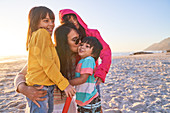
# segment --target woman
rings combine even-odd
[[[101,52],[100,57],[102,61],[102,62],[98,67],[97,65],[97,70],[95,71],[95,75],[97,82],[97,84],[100,84],[101,82],[105,82],[105,78],[107,73],[108,73],[110,67],[111,61],[111,51],[109,45],[104,41],[99,32],[97,29],[89,29],[88,27],[78,14],[74,11],[70,9],[64,9],[59,11],[59,16],[60,22],[61,24],[68,23],[73,23],[80,32],[82,36],[82,38],[87,37],[85,36],[90,36],[95,37],[99,40],[103,47],[102,51]],[[95,62],[98,63],[98,62],[99,61]]]
[[[96,85],[97,83],[97,88],[99,95],[100,96],[101,96],[100,93],[100,86],[99,88],[100,83],[105,82],[106,74],[108,73],[111,63],[111,50],[108,44],[104,41],[99,32],[97,29],[89,29],[88,27],[78,14],[74,11],[70,9],[64,9],[59,11],[59,16],[60,22],[61,24],[68,23],[73,23],[76,27],[81,33],[82,37],[83,38],[87,36],[90,36],[95,37],[99,40],[103,47],[103,48],[100,54],[100,57],[102,61],[100,65],[98,65],[98,61],[96,61],[96,64],[97,68],[94,75],[97,82]]]
[[[54,26],[54,16],[53,12],[49,9],[45,7],[41,7],[41,6],[39,7],[34,7],[29,15],[29,24],[28,37],[32,35],[32,33],[36,31],[37,29],[42,28],[46,29],[50,34],[51,36]],[[39,101],[43,101],[46,99],[44,98],[37,98],[36,94],[37,95],[41,97],[44,97],[47,93],[46,91],[42,91],[36,90],[38,89],[42,89],[42,86],[36,89],[34,86],[27,86],[25,83],[25,76],[27,72],[27,66],[25,66],[21,72],[16,76],[15,81],[14,83],[18,92],[22,93],[30,99],[38,106],[40,105],[36,102]],[[75,93],[72,91],[73,89],[71,85],[64,90],[68,97],[69,96],[73,97]],[[75,37],[74,35],[79,36],[79,35],[75,29],[71,36],[70,34],[69,36],[72,38],[72,36]],[[75,48],[77,49],[78,44],[73,48]],[[27,42],[27,46],[29,46],[28,44]],[[67,33],[66,36],[68,35]],[[69,31],[68,33],[70,33]],[[29,39],[28,41],[30,41]],[[75,49],[74,51],[76,51]],[[63,98],[62,100],[64,100]],[[47,15],[49,16],[46,16]]]
[[[77,62],[76,60],[78,49],[78,48],[80,41],[81,37],[78,32],[78,31],[74,25],[72,24],[64,24],[58,27],[57,27],[54,33],[54,40],[56,45],[56,49],[60,59],[61,69],[61,73],[69,80],[71,80],[75,75],[75,70]],[[74,99],[74,97],[70,107],[69,112],[70,113],[76,113],[77,111],[76,105]],[[54,104],[54,108],[59,108],[63,109],[64,103],[66,98],[65,97],[63,92],[61,92],[62,100],[63,98],[62,103],[55,105]],[[58,98],[54,99],[54,103],[56,101],[57,103]],[[54,109],[57,111],[60,111],[56,109]]]

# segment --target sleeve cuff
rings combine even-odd
[[[14,80],[14,83],[15,91],[19,93],[18,88],[18,87],[21,83],[25,83],[26,81],[22,78],[25,77],[21,74],[20,74],[16,75],[16,76]]]
[[[65,78],[57,85],[60,90],[62,91],[67,88],[67,87],[69,84],[68,80]]]
[[[25,83],[25,81],[21,81],[15,85],[15,90],[17,93],[21,93],[18,91],[18,87],[21,83]]]
[[[97,70],[99,71],[96,70],[94,77],[98,77],[102,79],[103,83],[105,82],[106,72],[102,71]]]

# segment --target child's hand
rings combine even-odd
[[[66,89],[63,91],[65,92],[67,97],[71,97],[71,98],[75,95],[76,91],[74,87],[72,85],[68,85]]]
[[[96,85],[99,85],[104,82],[102,80],[100,77],[96,77],[94,81],[96,81]]]

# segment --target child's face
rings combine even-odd
[[[79,55],[82,59],[88,57],[88,56],[92,56],[92,53],[93,47],[90,48],[90,45],[86,43],[81,43],[78,48],[78,53]]]
[[[38,29],[41,28],[43,28],[47,30],[50,34],[51,36],[55,25],[54,22],[54,21],[52,18],[51,20],[48,13],[46,16],[46,18],[40,20],[38,27]]]

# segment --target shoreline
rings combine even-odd
[[[117,56],[112,56],[113,59],[121,58],[125,58],[136,57],[158,57],[162,56],[167,57],[165,56],[170,56],[170,53],[154,53],[152,54],[142,54],[132,55],[128,54],[130,55]]]

